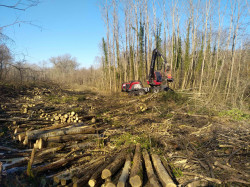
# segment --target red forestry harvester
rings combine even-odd
[[[167,62],[165,57],[156,49],[154,49],[153,52],[151,61],[150,70],[147,82],[150,87],[143,87],[141,81],[132,81],[125,83],[122,84],[122,92],[128,92],[128,94],[133,95],[143,95],[149,92],[157,93],[160,91],[169,89],[169,87],[168,83],[173,81],[170,67]],[[155,65],[157,56],[159,56],[163,59],[164,63],[164,75],[162,75],[161,71],[155,71]],[[164,80],[166,80],[166,85],[163,85]],[[157,62],[157,66],[158,68],[158,64]]]

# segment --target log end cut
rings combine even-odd
[[[132,187],[141,187],[142,185],[142,181],[140,176],[138,175],[136,175],[134,176],[129,179],[129,183],[130,183]]]
[[[96,183],[96,180],[94,179],[90,179],[88,182],[88,183],[90,187],[94,187]]]
[[[111,177],[112,173],[109,171],[111,170],[105,169],[102,171],[102,177],[101,175],[102,179],[108,179],[106,178]]]

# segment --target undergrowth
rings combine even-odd
[[[177,93],[173,91],[172,91],[168,90],[170,91],[160,93],[160,100],[164,102],[174,102],[179,105],[183,104],[187,101],[187,97],[186,97],[179,93]]]
[[[245,113],[242,111],[236,108],[234,108],[230,110],[227,110],[219,112],[219,116],[227,116],[237,121],[248,120],[250,119],[250,115]]]

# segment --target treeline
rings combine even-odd
[[[172,86],[174,89],[191,90],[199,96],[205,97],[207,102],[214,101],[231,104],[235,106],[240,105],[248,98],[250,93],[249,82],[249,32],[248,22],[249,18],[247,1],[243,0],[214,1],[212,0],[177,0],[173,1],[161,0],[108,0],[102,1],[100,7],[106,27],[106,36],[102,40],[102,50],[103,52],[102,61],[105,89],[118,92],[122,82],[132,80],[140,80],[144,82],[147,78],[149,71],[150,62],[153,49],[157,48],[166,56],[168,61],[171,65],[173,76],[175,80]]]
[[[43,62],[38,66],[29,64],[25,61],[15,61],[9,49],[1,40],[1,31],[0,35],[0,82],[13,81],[17,83],[52,80],[67,86],[95,88],[109,92],[120,92],[121,83],[133,80],[141,80],[146,87],[145,82],[149,73],[152,51],[156,48],[164,54],[171,67],[174,80],[171,86],[174,90],[191,91],[197,98],[207,103],[226,104],[239,108],[249,101],[250,90],[249,79],[250,50],[249,33],[249,8],[246,0],[228,0],[224,1],[206,0],[174,0],[170,1],[164,0],[106,0],[99,3],[106,29],[106,35],[100,41],[102,56],[97,58],[98,63],[89,68],[79,68],[77,60],[69,54],[50,58],[47,62]]]
[[[27,63],[25,60],[17,61],[15,60],[14,55],[6,45],[2,43],[0,46],[0,83],[9,84],[20,85],[28,83],[33,83],[35,84],[42,81],[48,83],[52,81],[61,85],[65,87],[71,88],[75,88],[80,86],[83,88],[88,88],[101,87],[101,83],[96,83],[97,80],[101,80],[101,70],[95,69],[91,66],[89,69],[83,68],[79,68],[79,64],[75,58],[68,54],[62,55],[56,57],[52,57],[46,61],[41,62],[40,65]]]

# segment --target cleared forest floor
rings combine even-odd
[[[125,94],[120,94],[109,96],[100,94],[90,91],[79,92],[60,89],[57,85],[49,86],[42,85],[17,88],[5,85],[0,87],[0,161],[3,166],[0,178],[2,186],[55,186],[62,185],[75,186],[89,186],[84,184],[83,177],[89,175],[88,181],[92,178],[96,179],[97,185],[112,183],[116,184],[122,172],[124,162],[128,160],[127,155],[132,154],[131,161],[133,160],[133,155],[140,147],[143,159],[142,164],[143,171],[141,178],[143,186],[149,186],[150,178],[147,174],[147,167],[145,159],[145,149],[151,156],[152,164],[154,154],[158,155],[162,163],[175,184],[185,186],[231,185],[240,186],[250,186],[250,157],[249,149],[250,133],[249,116],[244,114],[214,111],[206,108],[197,108],[190,99],[174,92],[168,92],[156,94],[149,94],[138,97],[132,97]],[[102,180],[99,173],[110,166],[117,169],[113,171],[112,176]],[[159,174],[155,178],[163,184],[162,180]],[[157,169],[154,164],[153,171],[157,174]],[[132,168],[135,163],[131,162]]]

